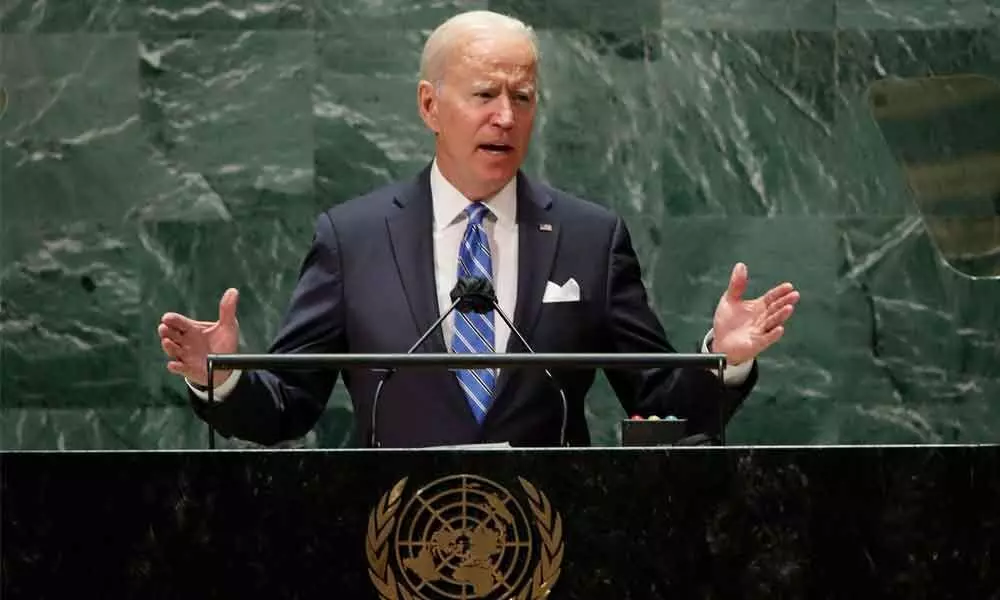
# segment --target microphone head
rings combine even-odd
[[[492,310],[496,299],[496,294],[491,282],[485,278],[473,277],[460,278],[450,294],[452,301],[460,300],[456,309],[463,313],[475,312],[480,314],[484,314]]]

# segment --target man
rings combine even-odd
[[[483,10],[452,17],[433,33],[424,47],[417,97],[421,117],[435,137],[435,159],[416,178],[380,189],[321,213],[281,330],[269,351],[277,353],[404,353],[451,303],[448,295],[460,275],[492,280],[500,304],[536,352],[673,352],[649,305],[625,222],[608,210],[532,181],[519,170],[527,152],[536,109],[538,52],[533,32],[519,21]],[[507,368],[499,370],[400,370],[384,389],[376,424],[369,423],[378,376],[361,368],[342,372],[354,405],[356,439],[365,444],[374,425],[381,445],[410,447],[506,441],[517,446],[557,445],[562,419],[561,404],[541,370]],[[222,295],[218,322],[204,322],[167,312],[158,328],[170,371],[187,377],[195,411],[223,435],[269,444],[299,437],[315,426],[339,373],[327,371],[215,372],[216,403],[206,403],[206,355],[237,352],[236,289]],[[686,417],[690,433],[714,433],[742,402],[756,380],[755,356],[779,339],[799,297],[791,284],[781,284],[755,300],[741,299],[747,284],[747,268],[738,263],[714,314],[711,350],[726,354],[729,367],[723,380],[707,369],[606,370],[608,378],[628,414]],[[526,351],[494,311],[484,315],[454,315],[424,345],[421,351],[454,352]],[[595,377],[594,369],[555,370],[568,400],[567,441],[573,445],[589,445],[583,400]]]

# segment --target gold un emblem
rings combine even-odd
[[[403,478],[384,494],[370,515],[366,543],[371,578],[382,600],[535,600],[547,597],[559,575],[563,554],[563,531],[561,518],[544,494],[525,479],[518,477],[524,502],[499,484],[479,476],[464,474],[438,479],[417,490],[404,504],[403,494],[408,478]]]

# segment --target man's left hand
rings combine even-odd
[[[728,364],[735,365],[754,359],[757,355],[780,339],[784,333],[784,324],[791,316],[800,296],[791,283],[783,283],[773,288],[758,298],[746,300],[742,298],[748,283],[747,266],[738,262],[734,267],[728,288],[720,300],[713,319],[714,336],[711,349],[715,353],[724,353]]]

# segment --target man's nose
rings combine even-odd
[[[499,105],[497,110],[494,114],[494,124],[504,129],[508,129],[514,126],[514,113],[511,100],[506,94],[502,94],[498,97]]]

